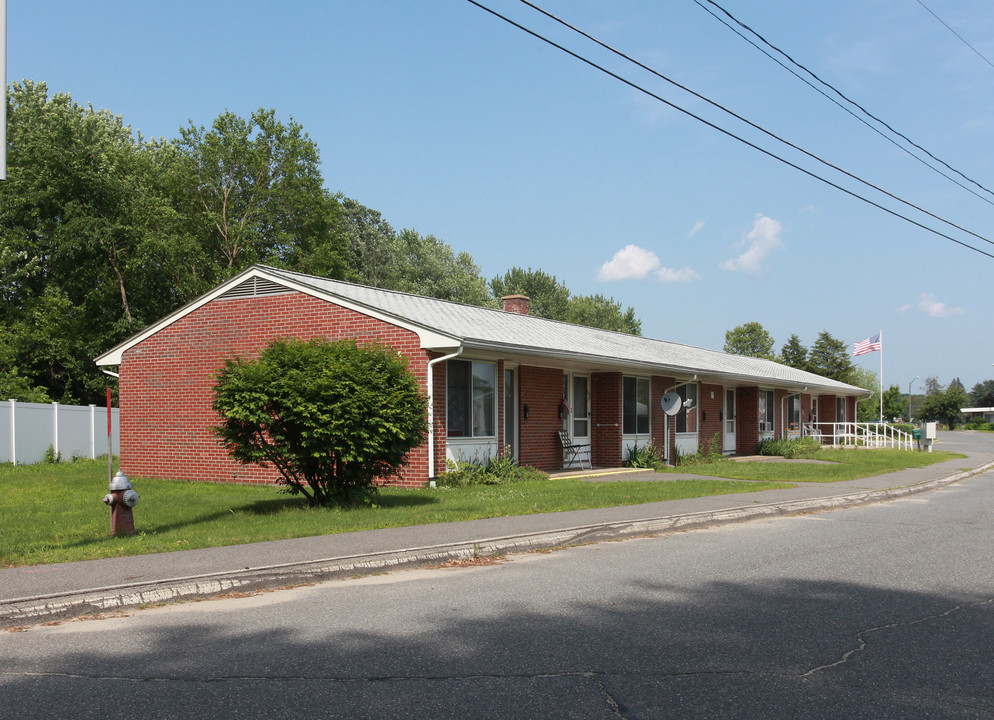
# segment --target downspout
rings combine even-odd
[[[428,413],[429,428],[428,435],[428,478],[436,478],[435,467],[435,437],[434,414],[434,396],[433,369],[435,364],[452,359],[462,354],[464,348],[461,344],[455,352],[429,361],[427,365],[427,379]]]

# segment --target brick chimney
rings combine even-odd
[[[528,315],[530,307],[530,298],[524,295],[509,295],[501,298],[502,306],[503,311],[513,313]]]

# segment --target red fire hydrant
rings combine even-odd
[[[110,482],[108,488],[111,492],[103,498],[103,502],[110,506],[111,511],[110,518],[110,536],[123,535],[135,535],[135,529],[132,508],[139,502],[139,496],[125,474],[119,470]]]

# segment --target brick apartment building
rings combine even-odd
[[[118,368],[121,427],[121,469],[138,476],[212,481],[275,482],[276,469],[236,464],[216,442],[209,428],[217,422],[210,396],[216,373],[230,356],[254,357],[275,337],[353,339],[391,346],[409,358],[409,366],[430,398],[430,434],[426,443],[413,451],[399,484],[420,486],[445,470],[447,460],[483,459],[506,448],[522,463],[553,472],[564,466],[559,431],[565,430],[575,443],[590,446],[575,461],[602,467],[622,466],[631,447],[652,441],[660,451],[690,453],[717,441],[726,454],[753,454],[762,438],[798,435],[806,426],[855,420],[855,401],[868,395],[866,390],[772,362],[529,316],[527,297],[504,297],[504,310],[486,309],[255,265],[97,358],[97,365]],[[664,414],[659,403],[665,393],[676,393],[685,405],[674,417]]]

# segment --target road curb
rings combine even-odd
[[[882,490],[871,490],[828,497],[743,506],[719,510],[632,520],[612,521],[553,530],[502,536],[428,546],[329,558],[121,585],[11,599],[0,601],[0,627],[13,627],[63,619],[94,613],[103,613],[177,601],[305,584],[390,570],[443,563],[451,560],[538,550],[723,525],[841,508],[886,501],[945,486],[994,468],[994,461],[979,467],[921,483]]]

